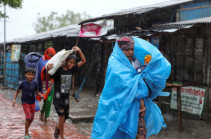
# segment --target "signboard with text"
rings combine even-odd
[[[109,30],[113,28],[113,20],[102,20],[100,21],[94,22],[92,23],[82,24],[80,30],[79,37],[98,37],[104,35],[106,35],[108,31]]]
[[[190,114],[202,115],[202,114],[204,107],[205,100],[206,94],[206,90],[207,89],[198,87],[194,87],[188,86],[190,87],[181,87],[181,110],[185,112],[192,113]],[[172,88],[171,101],[170,107],[173,109],[177,109],[177,88]]]
[[[21,45],[19,44],[13,44],[12,46],[11,59],[12,62],[18,62],[20,58]]]

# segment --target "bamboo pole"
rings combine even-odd
[[[76,95],[75,92],[75,74],[74,72],[72,79],[72,86],[73,96]],[[76,38],[76,46],[78,46],[78,38]],[[76,56],[76,51],[75,54]]]

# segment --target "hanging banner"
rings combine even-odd
[[[201,116],[203,112],[204,108],[204,104],[206,96],[206,89],[204,88],[197,87],[193,87],[189,86],[191,87],[181,87],[181,110],[185,112],[187,112],[193,114],[199,115]],[[177,88],[172,88],[171,101],[170,107],[173,109],[177,109]]]
[[[104,35],[106,35],[108,31],[108,30],[113,29],[113,20],[102,20],[100,21],[94,22],[92,23],[82,24],[80,30],[79,37],[98,37]]]
[[[18,62],[20,58],[21,44],[13,44],[12,46],[11,59],[12,62]]]

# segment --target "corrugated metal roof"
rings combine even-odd
[[[79,24],[81,24],[94,21],[102,19],[111,18],[115,16],[125,15],[130,14],[140,14],[145,13],[151,11],[155,9],[167,7],[173,6],[188,2],[195,1],[193,0],[170,0],[172,1],[168,1],[160,3],[154,4],[155,5],[144,6],[133,8],[128,9],[124,9],[120,11],[114,13],[103,15],[99,17],[94,18],[83,21]]]
[[[67,36],[67,37],[71,36],[75,37],[73,36],[78,36],[80,29],[80,25],[74,24],[75,25],[71,25],[57,29],[53,30],[40,33],[38,33],[34,35],[18,38],[14,39],[10,41],[7,41],[7,43],[21,43],[29,41],[41,40],[44,39],[58,37],[63,36]]]
[[[121,34],[114,34],[106,36],[106,39],[109,40],[114,40],[119,37],[122,36],[138,36],[136,37],[145,36],[149,36],[149,37],[153,35],[158,35],[160,33],[172,33],[178,31],[182,29],[187,29],[192,27],[195,25],[182,25],[184,26],[180,26],[168,27],[170,26],[165,27],[151,28],[150,28],[143,30],[140,31],[140,30],[129,32]]]
[[[187,29],[192,27],[195,25],[182,25],[184,26],[170,27],[166,27],[165,29],[165,27],[153,29],[148,30],[151,31],[152,31],[156,33],[163,32],[170,33],[175,32],[181,29]]]
[[[78,37],[79,35],[81,25],[76,24],[72,24],[74,25],[71,25],[57,29],[53,30],[40,33],[38,33],[34,35],[18,38],[14,39],[10,41],[7,41],[7,43],[21,43],[31,41],[41,40],[46,39],[58,37]],[[113,20],[111,21],[112,20],[107,20],[107,28],[108,30],[112,30],[114,28],[114,24]],[[96,23],[98,23],[97,21]]]
[[[201,18],[190,20],[175,22],[166,24],[162,24],[158,26],[177,26],[188,25],[203,24],[207,24],[211,23],[211,17],[203,17],[205,18]]]

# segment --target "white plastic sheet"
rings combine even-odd
[[[48,72],[51,76],[55,74],[55,73],[66,59],[69,55],[70,54],[74,52],[73,50],[66,50],[64,49],[62,50],[57,53],[48,61],[46,65],[50,64],[49,63],[53,64],[53,68],[48,71]],[[47,69],[47,66],[46,67]]]

